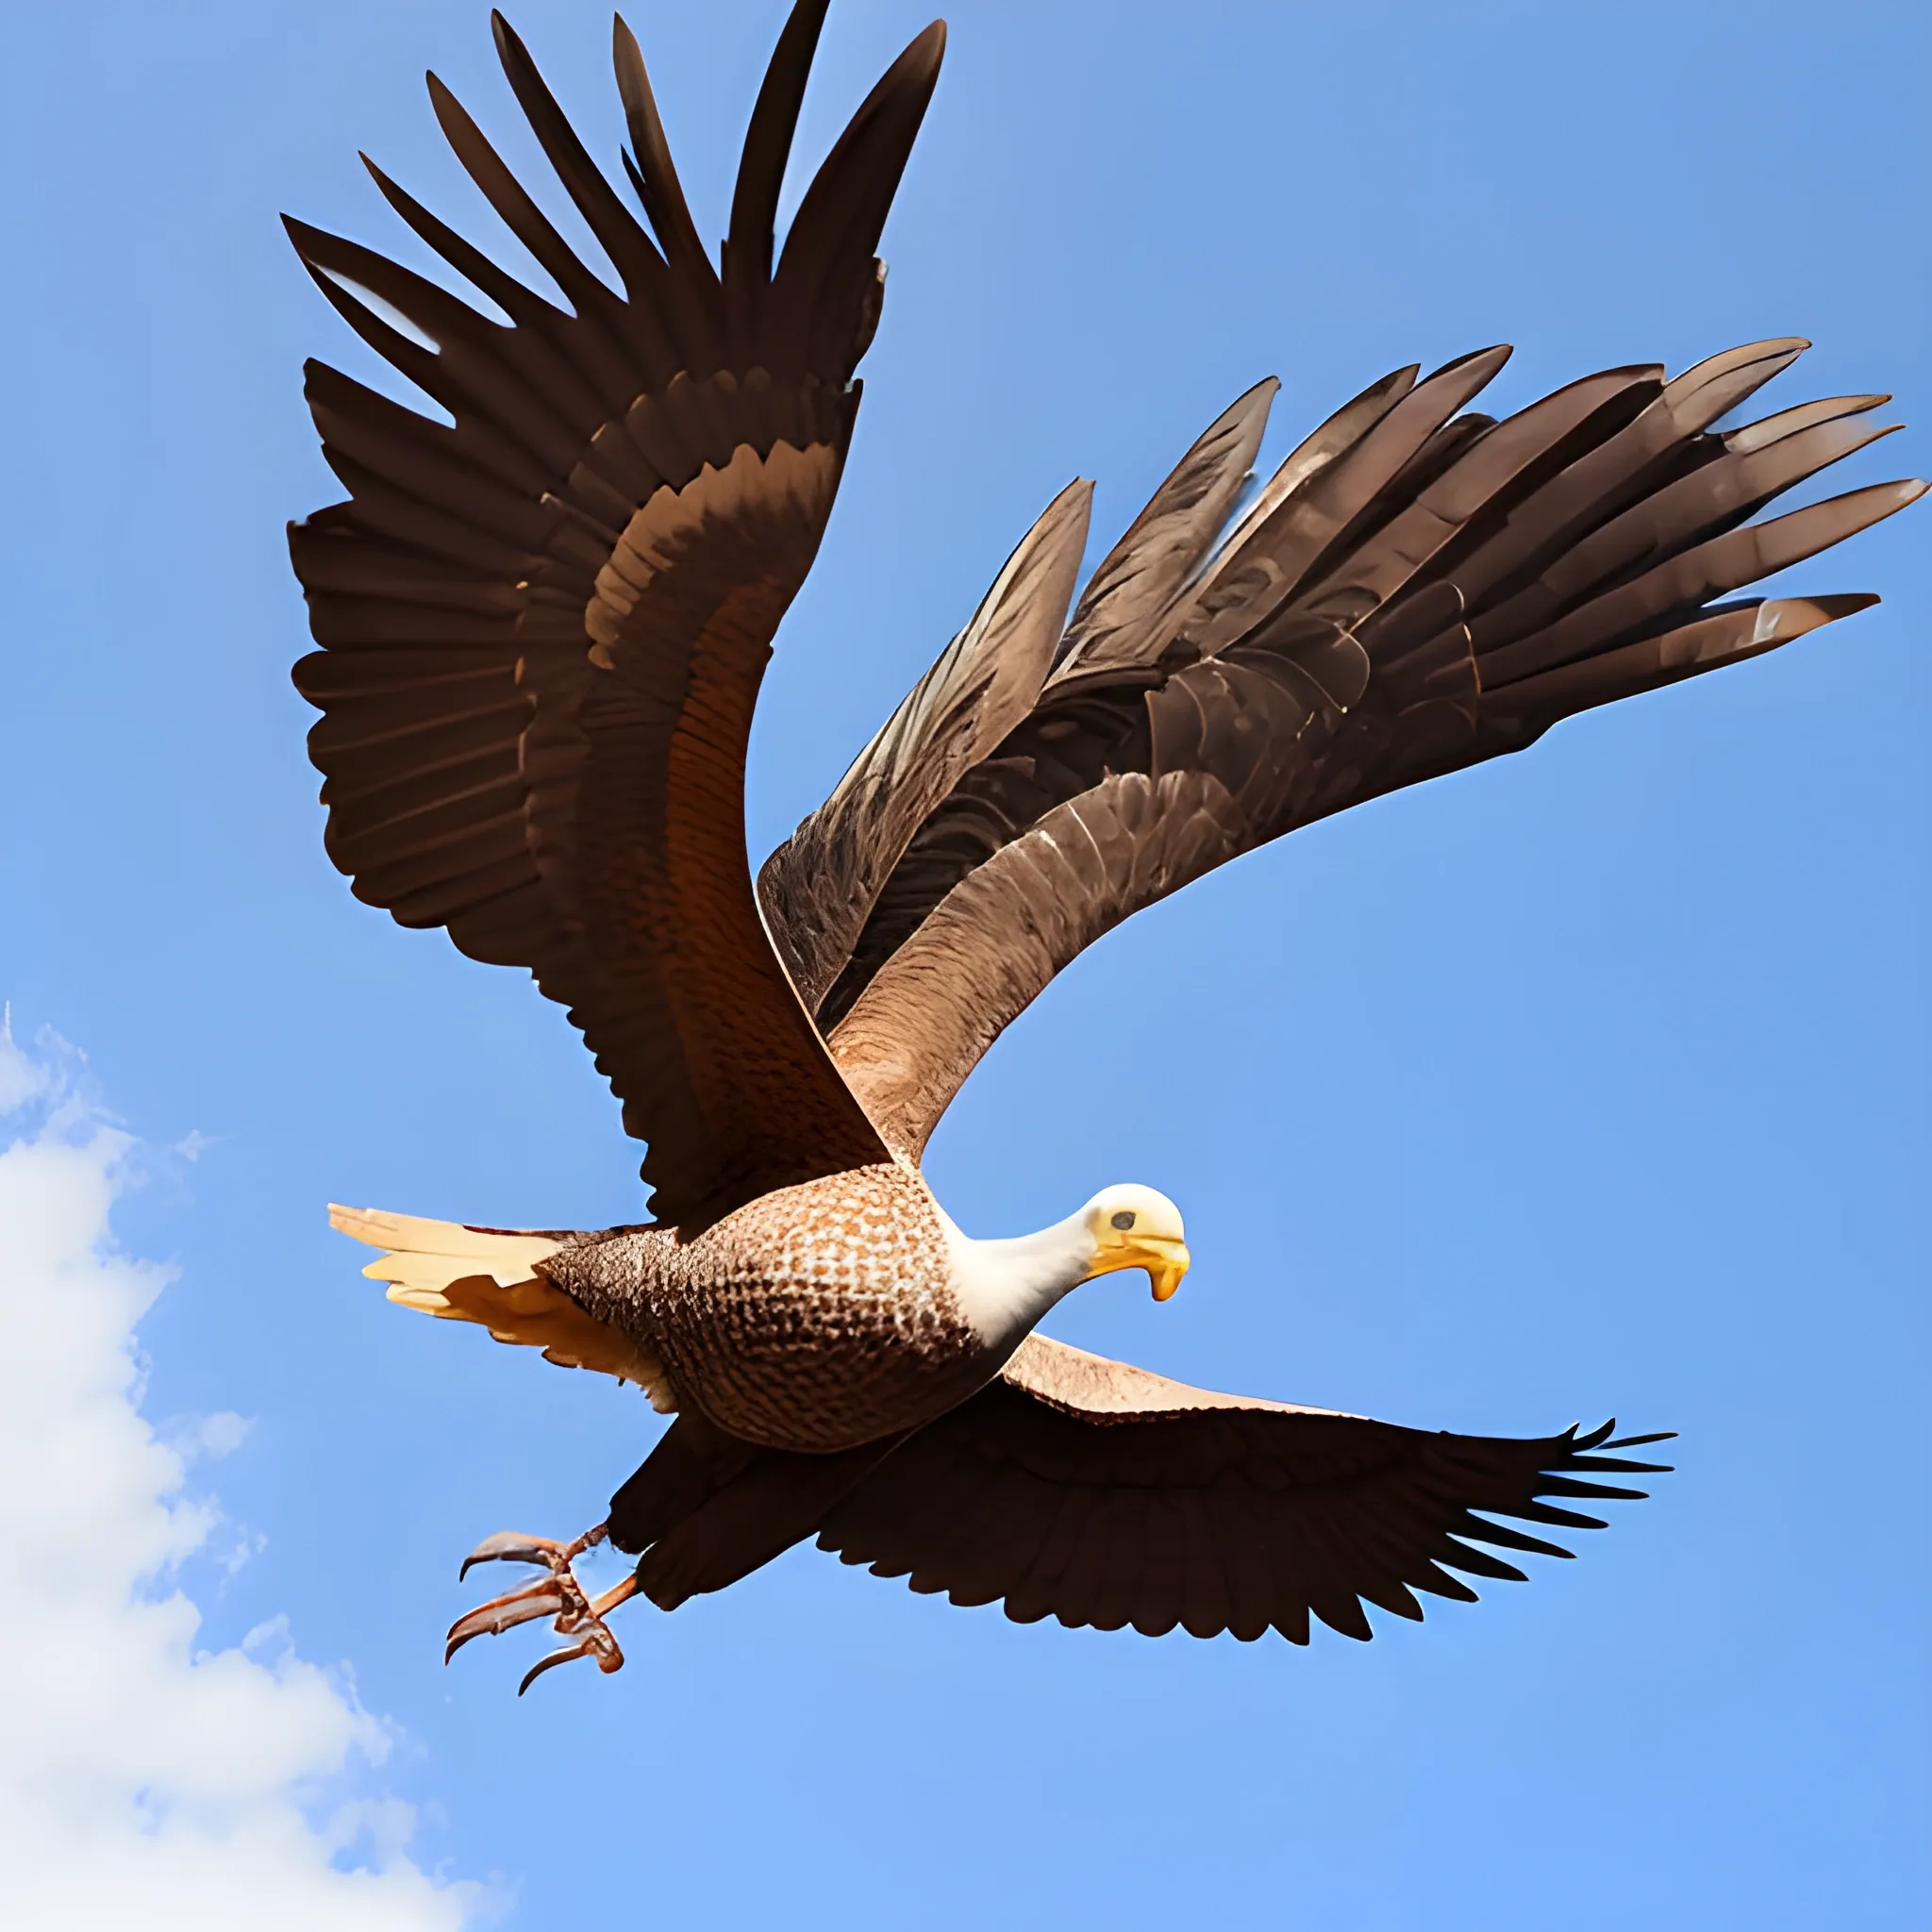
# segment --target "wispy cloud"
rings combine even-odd
[[[472,1921],[488,1902],[478,1886],[436,1881],[408,1857],[413,1819],[407,1804],[361,1791],[391,1748],[391,1731],[333,1676],[297,1656],[282,1618],[253,1631],[238,1649],[197,1650],[200,1612],[175,1579],[178,1564],[210,1539],[220,1514],[185,1491],[191,1460],[237,1449],[247,1431],[242,1417],[213,1415],[163,1439],[143,1416],[134,1328],[167,1283],[168,1270],[118,1252],[109,1224],[125,1175],[131,1141],[68,1090],[55,1055],[24,1052],[0,1024],[0,1108],[15,1136],[0,1156],[0,1850],[9,1919],[22,1924],[291,1932],[446,1932]]]

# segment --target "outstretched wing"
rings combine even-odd
[[[647,233],[589,158],[512,30],[493,18],[504,71],[546,156],[622,281],[621,297],[578,259],[451,95],[431,76],[434,109],[463,167],[569,306],[526,289],[373,168],[383,195],[423,241],[509,319],[503,324],[371,250],[292,221],[289,232],[320,288],[360,335],[449,414],[448,425],[396,405],[321,363],[308,365],[308,393],[328,460],[351,495],[290,532],[319,651],[295,667],[297,688],[325,713],[309,738],[328,812],[327,849],[361,896],[410,926],[442,926],[471,957],[530,969],[545,994],[565,1003],[620,1098],[661,1220],[691,1228],[768,1190],[887,1158],[768,944],[752,891],[742,832],[742,768],[752,710],[775,627],[811,563],[832,503],[860,392],[850,377],[875,327],[883,272],[873,251],[937,75],[942,30],[915,40],[861,107],[808,189],[774,269],[774,211],[825,0],[800,0],[782,34],[748,130],[721,273],[708,263],[688,212],[635,40],[616,23],[616,70],[634,149],[624,163],[651,225]]]
[[[815,1006],[849,958],[865,919],[900,854],[925,819],[1034,708],[1053,661],[1087,536],[1092,486],[1077,481],[1059,493],[1016,549],[975,613],[854,763],[810,823],[768,858],[759,875],[759,894],[802,1000]]]
[[[1258,448],[1277,382],[1272,378],[1249,391],[1206,430],[1092,577],[1070,623],[1066,612],[1087,533],[1092,486],[1075,482],[1055,499],[1005,567],[973,620],[908,696],[824,804],[763,863],[758,888],[774,938],[807,1005],[819,1011],[850,962],[885,893],[911,883],[893,876],[908,848],[968,778],[1034,713],[1061,653],[1075,645],[1103,664],[1127,664],[1227,521]],[[966,827],[967,864],[977,847]]]
[[[1364,391],[1293,452],[1216,549],[1212,545],[1256,442],[1214,425],[1099,572],[1030,710],[897,845],[867,865],[826,866],[823,818],[808,819],[779,858],[837,891],[883,873],[871,899],[818,917],[858,935],[834,974],[820,963],[808,993],[841,1068],[887,1139],[913,1157],[990,1042],[1081,949],[1129,914],[1240,853],[1350,804],[1527,745],[1560,718],[1757,655],[1876,600],[1864,595],[1727,601],[1731,591],[1840,541],[1920,495],[1921,482],[1877,485],[1759,524],[1749,521],[1776,495],[1885,432],[1861,420],[1884,396],[1841,396],[1720,434],[1708,427],[1796,358],[1805,344],[1792,339],[1734,349],[1668,381],[1652,366],[1587,376],[1501,423],[1465,408],[1507,358],[1501,348],[1464,358],[1424,380],[1403,369]],[[1183,540],[1157,508],[1193,493],[1202,507]],[[1136,580],[1165,594],[1120,596]]]
[[[1226,1630],[1247,1641],[1273,1627],[1293,1642],[1307,1642],[1310,1612],[1342,1635],[1369,1640],[1365,1603],[1415,1621],[1424,1615],[1414,1591],[1470,1601],[1476,1594],[1457,1574],[1523,1581],[1523,1573],[1491,1549],[1564,1557],[1571,1552],[1491,1517],[1574,1531],[1606,1525],[1563,1505],[1575,1500],[1638,1499],[1646,1492],[1601,1483],[1604,1474],[1661,1472],[1663,1466],[1593,1453],[1665,1440],[1654,1435],[1609,1441],[1611,1426],[1531,1441],[1434,1434],[1355,1417],[1202,1391],[1036,1336],[1024,1342],[1000,1378],[890,1455],[824,1517],[820,1546],[964,1606],[1003,1601],[1008,1618],[1163,1634],[1178,1624],[1201,1638]]]

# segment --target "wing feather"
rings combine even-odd
[[[1257,1637],[1270,1625],[1293,1642],[1307,1642],[1309,1615],[1357,1641],[1374,1635],[1364,1605],[1415,1622],[1425,1614],[1414,1591],[1467,1602],[1476,1594],[1455,1572],[1504,1581],[1524,1576],[1484,1544],[1563,1557],[1569,1552],[1491,1516],[1585,1530],[1602,1522],[1541,1500],[1550,1496],[1639,1499],[1644,1492],[1594,1481],[1601,1473],[1661,1473],[1662,1465],[1595,1456],[1610,1430],[1522,1441],[1427,1433],[1345,1415],[1203,1391],[1033,1336],[989,1389],[908,1440],[824,1517],[821,1546],[960,1603],[1002,1602],[1015,1622],[1055,1615],[1065,1624]]]
[[[1218,779],[1183,772],[1155,781],[1131,774],[1067,803],[966,876],[874,977],[832,1038],[843,1076],[891,1146],[916,1160],[944,1106],[991,1042],[1066,962],[1112,924],[1234,854],[1241,834],[1233,801]]]
[[[439,423],[315,363],[307,389],[326,457],[351,494],[291,534],[319,651],[296,667],[296,684],[324,714],[309,741],[329,810],[328,849],[361,895],[409,925],[442,925],[474,957],[525,967],[572,1014],[642,1141],[654,1211],[690,1230],[766,1191],[888,1157],[838,1073],[760,924],[742,841],[743,748],[773,634],[811,562],[836,491],[858,395],[849,378],[876,322],[878,235],[937,75],[939,41],[923,35],[874,91],[813,181],[778,274],[803,251],[784,291],[774,284],[770,222],[823,5],[804,0],[782,37],[747,142],[748,174],[734,211],[730,300],[697,241],[635,39],[616,22],[612,48],[647,229],[589,157],[516,33],[493,16],[499,59],[541,152],[618,278],[616,289],[579,258],[454,95],[431,76],[433,111],[466,173],[568,306],[528,289],[373,168],[377,187],[403,220],[508,322],[360,245],[291,220],[290,237],[323,293],[362,339],[450,415]]]
[[[1034,707],[1061,631],[1087,536],[1092,485],[1077,480],[1056,497],[1008,560],[974,616],[849,769],[825,803],[766,860],[759,876],[759,896],[802,1000],[814,1008],[844,964],[881,886],[921,822]]]
[[[1784,338],[1741,345],[1667,380],[1657,366],[1634,365],[1585,377],[1502,421],[1466,411],[1508,352],[1483,350],[1420,381],[1406,368],[1364,391],[1293,453],[1205,564],[1189,562],[1157,622],[1151,595],[1115,630],[1106,617],[1136,579],[1132,531],[1083,598],[1054,673],[1028,711],[927,807],[908,838],[892,817],[894,856],[855,936],[846,931],[803,987],[841,1067],[892,1146],[916,1158],[958,1086],[1002,1028],[1086,945],[1136,910],[1215,865],[1331,811],[1528,744],[1561,718],[1759,654],[1870,605],[1863,594],[1729,601],[1734,591],[1854,535],[1923,493],[1919,481],[1880,484],[1761,521],[1766,504],[1887,433],[1860,420],[1883,397],[1847,396],[1801,405],[1723,433],[1710,427],[1793,361],[1807,344]],[[1169,482],[1175,512],[1205,477],[1222,491],[1260,409],[1254,391],[1203,437]],[[813,886],[812,854],[797,848],[784,903],[766,903],[781,949]],[[1161,496],[1135,527],[1171,565],[1189,546],[1159,536]]]
[[[1054,674],[1056,680],[1137,666],[1158,658],[1169,641],[1171,608],[1224,526],[1251,470],[1279,381],[1272,377],[1249,390],[1205,430],[1091,576],[1064,634]]]

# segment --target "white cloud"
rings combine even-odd
[[[239,1649],[196,1650],[200,1612],[171,1575],[215,1530],[218,1509],[183,1492],[190,1460],[238,1448],[248,1424],[231,1413],[207,1417],[163,1441],[143,1417],[134,1327],[167,1282],[168,1270],[118,1253],[108,1224],[132,1142],[69,1092],[56,1067],[21,1050],[0,1024],[0,1107],[19,1135],[0,1155],[0,1888],[10,1924],[234,1932],[453,1932],[489,1902],[475,1885],[437,1883],[407,1857],[413,1814],[400,1800],[347,1797],[389,1754],[392,1734],[334,1676],[296,1657],[283,1618],[253,1631]]]
[[[49,1088],[52,1075],[48,1068],[35,1061],[17,1048],[12,1037],[10,1004],[0,1008],[0,1118],[16,1112]]]

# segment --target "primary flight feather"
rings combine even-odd
[[[1495,1551],[1567,1553],[1497,1518],[1565,1529],[1603,1526],[1567,1502],[1633,1495],[1608,1428],[1524,1441],[1459,1436],[1198,1390],[1046,1341],[1035,1325],[1076,1284],[1132,1268],[1169,1296],[1189,1266],[1180,1212],[1152,1188],[1116,1186],[1038,1235],[975,1241],[951,1223],[919,1169],[932,1127],[992,1040],[1080,950],[1132,912],[1257,844],[1367,798],[1527,745],[1562,717],[1755,656],[1876,601],[1866,595],[1739,600],[1732,592],[1903,508],[1924,485],[1885,483],[1767,519],[1773,498],[1874,439],[1872,394],[1810,403],[1724,432],[1712,427],[1798,357],[1796,339],[1748,344],[1673,377],[1646,364],[1590,375],[1501,422],[1471,409],[1507,349],[1384,376],[1321,425],[1239,509],[1277,384],[1257,385],[1209,425],[1074,601],[1091,487],[1070,485],[1025,537],[981,605],[818,810],[751,876],[741,794],[749,724],[774,633],[814,558],[842,472],[884,283],[877,240],[940,71],[943,27],[918,36],[857,110],[775,245],[774,215],[826,0],[799,0],[757,97],[717,267],[693,228],[636,41],[619,19],[613,49],[640,220],[577,140],[514,31],[493,20],[503,69],[545,156],[622,283],[592,275],[433,75],[433,108],[463,167],[563,300],[526,288],[372,166],[392,209],[507,322],[362,246],[290,221],[300,258],[341,316],[451,419],[441,423],[311,362],[308,398],[345,499],[291,530],[318,650],[299,663],[334,858],[361,898],[484,960],[522,967],[568,1009],[642,1143],[651,1225],[533,1234],[336,1208],[396,1301],[639,1385],[675,1420],[595,1527],[571,1542],[505,1533],[471,1557],[534,1563],[538,1579],[458,1620],[449,1644],[547,1616],[571,1641],[545,1660],[623,1661],[606,1613],[639,1591],[664,1607],[729,1584],[808,1535],[854,1562],[1028,1620],[1307,1641],[1309,1617],[1366,1639],[1363,1603],[1419,1618],[1415,1591],[1471,1597],[1461,1575],[1521,1577]],[[603,1539],[641,1558],[628,1580],[591,1602],[571,1563]]]

